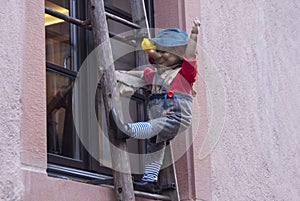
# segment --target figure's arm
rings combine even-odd
[[[144,74],[144,71],[140,70],[130,70],[132,71],[127,71],[127,74],[135,76],[139,78],[142,78]]]
[[[121,71],[125,73],[136,77],[141,78],[143,77],[143,73],[145,73],[141,70],[132,70],[128,71]]]
[[[143,70],[139,70],[123,71],[117,71],[116,74],[117,74],[117,79],[121,80],[121,81],[126,83],[126,81],[124,79],[118,78],[118,75],[124,77],[123,75],[125,74],[136,77],[136,79],[138,78],[142,79],[147,82],[145,83],[151,84],[153,79],[154,75],[156,72],[155,70],[148,67],[147,67]]]
[[[199,22],[198,18],[194,18],[193,23],[194,25],[191,31],[190,38],[187,45],[186,50],[184,57],[184,61],[182,65],[182,70],[181,72],[182,74],[188,82],[192,84],[193,83],[196,81],[197,77],[197,68],[198,70],[196,52],[197,44],[197,40],[200,24],[200,20]]]
[[[200,25],[201,25],[199,20],[197,19],[199,18],[194,18],[193,22],[194,26],[192,28],[189,41],[188,42],[185,54],[185,56],[187,60],[191,60],[195,58],[197,43],[197,38],[199,30]]]

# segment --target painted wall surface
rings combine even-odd
[[[46,91],[45,58],[44,5],[44,0],[38,0],[34,1],[3,1],[0,5],[0,67],[0,108],[0,200],[7,201],[46,201],[61,200],[65,201],[76,200],[98,200],[109,201],[114,200],[114,191],[110,188],[92,185],[74,181],[50,177],[46,173],[47,164],[46,145]],[[137,198],[136,201],[149,200],[151,199]]]
[[[230,201],[235,200],[280,200],[293,201],[300,200],[300,109],[300,26],[299,22],[300,10],[300,2],[296,0],[281,1],[277,0],[257,1],[222,0],[218,1],[201,0],[201,18],[202,22],[203,46],[214,63],[225,88],[227,110],[223,132],[216,147],[211,154],[212,172],[212,200]]]
[[[0,4],[1,32],[0,41],[1,87],[1,92],[0,100],[1,104],[0,117],[0,167],[1,171],[0,176],[0,200],[22,200],[23,195],[31,192],[32,188],[30,181],[24,184],[23,180],[25,175],[35,172],[42,176],[46,176],[46,167],[47,163],[46,152],[46,112],[45,97],[46,93],[45,88],[45,54],[44,11],[44,0],[30,2],[26,1],[5,1]]]
[[[24,13],[23,11],[24,5],[22,2],[17,5],[11,1],[3,1],[0,6],[0,18],[1,20],[0,33],[0,81],[0,131],[0,200],[18,200],[23,190],[23,186],[21,182],[18,182],[21,176],[20,165],[20,149],[21,145],[20,141],[21,123],[21,116],[22,114],[20,102],[21,92],[21,72],[20,67],[23,61],[22,58],[22,39],[20,36],[23,30],[23,25],[20,19]]]
[[[192,128],[184,133],[185,138],[181,138],[178,136],[172,141],[173,145],[173,153],[176,159],[177,152],[185,153],[176,163],[177,180],[178,182],[180,197],[181,200],[211,200],[210,177],[210,156],[200,159],[199,154],[203,143],[207,135],[207,121],[206,98],[205,83],[203,83],[203,67],[200,60],[201,56],[199,52],[199,61],[198,59],[199,67],[199,80],[195,83],[194,88],[197,92],[197,96],[194,98],[193,105],[193,123]],[[200,20],[201,14],[200,0],[191,0],[187,1],[179,0],[159,0],[154,2],[155,27],[160,29],[176,27],[186,31],[189,34],[193,25],[193,19],[197,16]],[[201,34],[199,34],[198,44],[201,45]],[[193,143],[190,144],[191,138]]]
[[[206,161],[197,159],[197,152],[202,139],[198,139],[181,161],[181,183],[183,187],[181,191],[184,200],[210,200],[211,195],[213,200],[300,200],[300,150],[299,146],[300,116],[300,77],[299,63],[300,27],[299,22],[300,6],[297,0],[278,1],[261,1],[250,2],[233,0],[227,1],[222,0],[218,1],[198,0],[181,1],[165,0],[156,2],[156,23],[159,28],[178,27],[189,30],[192,17],[197,16],[201,18],[202,25],[200,42],[209,57],[213,61],[225,88],[226,100],[226,120],[222,134],[210,157]],[[44,12],[43,0],[36,1],[3,1],[0,6],[0,64],[1,68],[0,79],[0,104],[0,200],[74,200],[78,199],[97,200],[100,196],[104,199],[111,200],[113,191],[109,189],[48,177],[46,173],[46,122],[44,36],[43,18]],[[206,131],[206,125],[201,125],[201,131]],[[212,195],[209,194],[211,181]],[[77,194],[69,194],[71,190]],[[200,94],[206,95],[200,89]]]

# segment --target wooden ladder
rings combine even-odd
[[[130,174],[114,172],[114,178],[92,180],[87,182],[99,185],[106,185],[112,187],[114,186],[116,197],[117,200],[128,201],[135,200],[135,196],[148,198],[156,200],[163,200],[180,201],[177,184],[176,173],[171,146],[167,146],[165,153],[164,164],[172,164],[162,170],[161,169],[159,181],[161,189],[161,194],[155,194],[136,191],[133,190],[132,179]],[[95,45],[99,45],[103,42],[108,39],[109,32],[107,26],[106,19],[103,0],[89,0],[90,7],[91,21]],[[132,15],[133,22],[144,28],[146,27],[144,7],[142,0],[131,0],[131,5],[133,16]],[[110,111],[112,104],[111,92],[115,91],[116,83],[111,83],[107,82],[105,86],[107,92],[102,95],[111,97],[104,97],[104,102],[106,111]],[[114,68],[107,72],[104,73],[103,77],[112,82],[116,82],[116,80],[111,78],[115,74]],[[145,54],[140,52],[138,55],[137,65],[144,65],[147,59]],[[110,51],[108,57],[103,59],[105,63],[112,63],[112,54],[110,44],[106,50],[106,51]],[[111,157],[123,165],[128,167],[128,161],[124,160],[121,156]],[[115,143],[122,149],[126,149],[126,143],[125,141],[121,143]],[[142,39],[143,38],[136,38],[136,44],[140,44]],[[111,128],[108,135],[112,136]],[[113,164],[118,164],[115,162],[113,161]],[[115,140],[110,137],[110,140]]]
[[[170,164],[170,165],[160,171],[159,178],[159,184],[161,191],[158,193],[153,193],[138,191],[134,191],[134,195],[137,197],[141,197],[155,200],[172,201],[180,201],[179,193],[178,189],[176,173],[176,169],[174,164],[174,160],[172,150],[172,145],[170,142],[169,146],[166,147],[164,159],[163,163],[166,164]],[[114,187],[114,183],[113,178],[109,177],[107,178],[97,179],[93,179],[86,182],[88,183],[96,185],[101,185],[106,186],[112,188]]]

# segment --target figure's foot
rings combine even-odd
[[[112,108],[112,109],[109,114],[109,120],[111,128],[116,132],[114,132],[115,136],[114,136],[116,140],[126,139],[130,137],[126,134],[127,129],[128,131],[127,125],[124,125],[119,118],[119,117],[115,108]]]
[[[133,182],[134,188],[134,190],[141,191],[145,191],[151,193],[159,193],[161,191],[160,186],[156,183],[158,182],[150,182],[142,181],[140,182]]]

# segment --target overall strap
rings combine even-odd
[[[152,93],[164,93],[169,91],[170,87],[171,84],[181,69],[181,67],[176,67],[178,68],[170,68],[166,69],[163,71],[158,71],[154,76],[153,80],[153,84]]]

